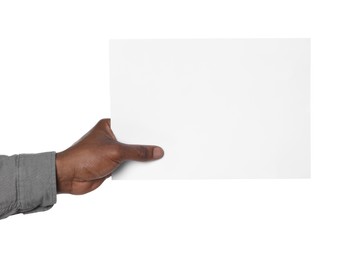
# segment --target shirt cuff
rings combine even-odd
[[[55,152],[45,152],[47,153],[31,154],[20,154],[18,160],[19,165],[18,166],[18,195],[19,211],[23,213],[30,213],[48,210],[56,203],[57,188],[56,185]]]

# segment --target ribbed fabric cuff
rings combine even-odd
[[[56,184],[55,154],[56,152],[45,152],[47,153],[31,154],[20,154],[18,160],[18,194],[19,211],[25,213],[31,213],[50,209],[56,202],[57,189]]]

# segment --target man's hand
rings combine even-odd
[[[102,119],[86,134],[80,140],[64,151],[56,154],[57,188],[57,193],[83,194],[92,191],[100,186],[106,178],[110,177],[113,171],[123,162],[127,160],[144,161],[148,161],[162,158],[164,153],[162,149],[156,146],[136,145],[129,145],[118,142],[110,127],[110,119]]]

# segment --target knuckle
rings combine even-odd
[[[142,160],[147,160],[149,156],[149,152],[147,148],[143,146],[140,146],[137,150],[138,157]]]
[[[121,146],[116,144],[113,144],[109,146],[108,150],[110,154],[111,157],[118,161],[121,161],[124,156],[124,152]]]
[[[114,145],[115,155],[118,157],[123,157],[124,155],[124,150],[122,146],[117,144]]]
[[[108,118],[104,118],[100,120],[99,121],[97,124],[103,126],[109,126],[110,124],[110,119]]]

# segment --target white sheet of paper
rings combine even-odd
[[[117,173],[113,174],[113,179],[186,179],[253,178],[310,178],[310,39],[155,39],[149,40],[110,40],[111,127],[119,141],[126,143],[139,144],[155,144],[164,148],[165,154],[161,160],[147,163],[127,162]]]

